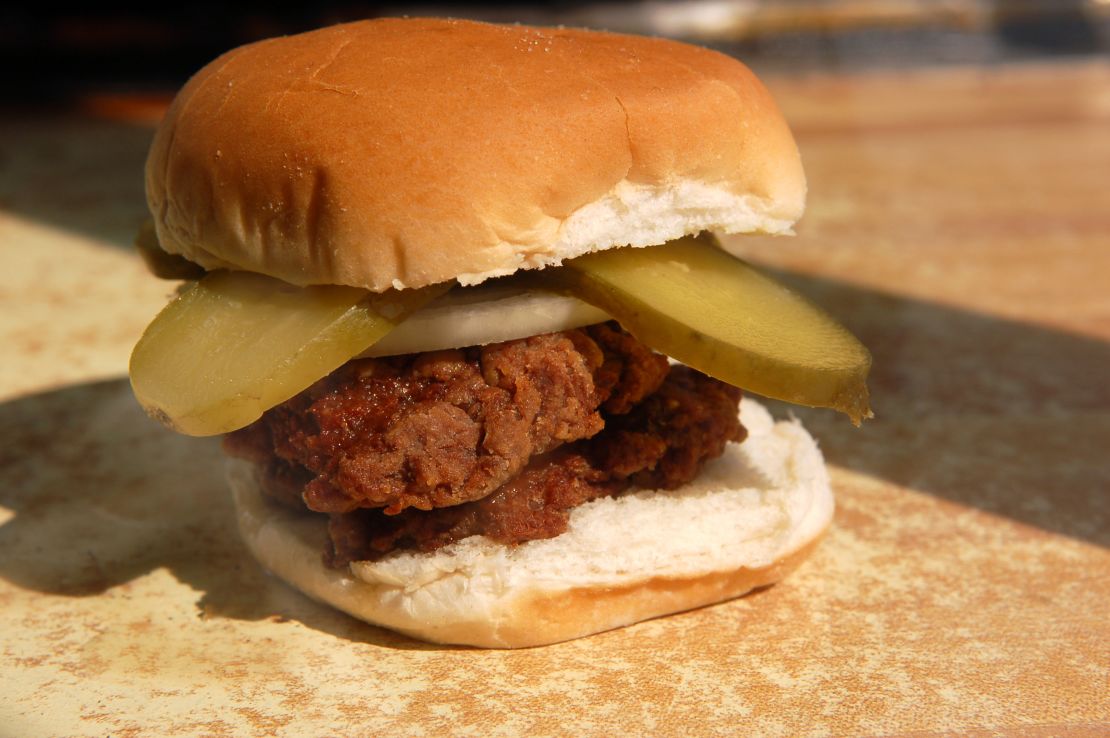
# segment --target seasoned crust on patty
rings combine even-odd
[[[611,323],[468,349],[355,361],[225,440],[228,451],[258,464],[262,486],[269,498],[293,508],[329,514],[329,564],[342,567],[351,561],[376,559],[398,548],[429,551],[477,534],[508,545],[564,533],[572,508],[599,497],[615,495],[632,486],[673,489],[695,478],[704,461],[720,455],[728,442],[742,441],[746,434],[737,416],[740,390],[684,366],[675,366]]]
[[[371,508],[329,517],[331,548],[326,558],[331,566],[343,566],[352,561],[374,560],[396,549],[430,551],[474,535],[481,535],[507,545],[556,536],[566,531],[571,509],[593,499],[617,494],[631,486],[673,489],[694,479],[704,462],[722,454],[728,442],[739,442],[747,435],[738,417],[740,390],[686,367],[673,367],[661,387],[638,404],[627,415],[605,416],[606,428],[593,438],[581,440],[534,459],[520,474],[484,498],[464,504],[427,511],[410,509],[393,516]]]
[[[352,362],[302,394],[267,412],[258,422],[229,436],[225,445],[230,453],[272,465],[274,457],[312,474],[303,491],[304,503],[316,512],[343,513],[360,508],[384,507],[391,515],[410,507],[426,510],[481,499],[520,473],[532,457],[598,433],[604,424],[598,407],[630,408],[659,387],[668,372],[668,361],[610,323],[584,329],[538,336],[481,347]]]

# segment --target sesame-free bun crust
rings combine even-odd
[[[804,208],[805,182],[794,140],[768,92],[743,64],[719,53],[667,40],[584,31],[423,19],[383,19],[336,26],[252,44],[226,53],[196,74],[178,95],[156,135],[146,166],[146,190],[162,247],[207,267],[257,271],[297,284],[336,283],[370,288],[415,287],[455,279],[467,284],[610,247],[653,245],[699,231],[787,233]]]
[[[321,560],[326,538],[324,515],[298,514],[264,501],[251,464],[233,459],[228,467],[242,535],[253,554],[266,568],[309,595],[367,621],[429,641],[501,648],[535,646],[571,639],[730,599],[781,579],[806,557],[832,518],[833,504],[826,468],[815,442],[797,422],[774,422],[763,407],[745,397],[740,412],[750,437],[707,465],[695,481],[674,492],[641,491],[588,503],[572,510],[568,531],[554,538],[505,547],[478,535],[430,553],[396,553],[376,562],[353,562],[348,570],[328,569]]]

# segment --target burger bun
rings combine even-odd
[[[263,566],[301,591],[365,621],[428,641],[496,648],[530,647],[563,641],[734,598],[783,578],[804,559],[831,520],[834,502],[822,456],[811,436],[795,421],[774,421],[764,407],[745,397],[739,411],[750,434],[743,444],[731,444],[723,456],[708,463],[696,480],[674,491],[640,490],[587,503],[572,510],[568,530],[558,537],[506,546],[477,535],[429,553],[395,552],[378,561],[359,561],[342,570],[326,568],[321,556],[327,542],[325,515],[298,513],[268,502],[261,494],[254,466],[232,459],[228,470],[243,539]]]

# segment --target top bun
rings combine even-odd
[[[383,19],[347,24],[244,46],[226,53],[196,74],[176,98],[156,135],[146,166],[146,191],[162,247],[207,267],[259,271],[295,284],[345,284],[378,291],[458,280],[464,285],[612,247],[653,245],[698,231],[787,233],[804,208],[805,180],[793,138],[768,92],[744,65],[720,53],[672,41],[562,28],[550,29],[430,19]]]

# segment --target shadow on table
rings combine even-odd
[[[1110,465],[1105,462],[1110,436],[1110,342],[855,287],[822,278],[770,271],[778,279],[823,306],[848,325],[872,351],[874,362],[869,384],[876,418],[857,431],[837,414],[775,403],[777,412],[797,414],[819,440],[830,463],[1064,535],[1110,547]]]
[[[223,477],[223,458],[217,440],[183,437],[161,428],[146,417],[133,398],[126,379],[71,386],[0,403],[0,504],[15,514],[0,526],[0,576],[21,587],[52,594],[76,597],[96,595],[162,568],[200,594],[197,605],[200,617],[291,620],[347,640],[404,649],[450,648],[423,643],[363,623],[308,599],[262,571],[239,539],[233,507]]]
[[[98,244],[130,250],[139,225],[148,217],[144,189],[144,164],[154,131],[152,123],[142,124],[110,120],[75,113],[67,115],[38,113],[8,114],[0,120],[0,210],[95,240]]]
[[[779,276],[827,305],[872,347],[876,360],[872,384],[877,419],[858,430],[832,412],[800,411],[833,464],[1091,543],[1110,547],[1107,511],[1110,470],[1105,454],[1110,431],[1110,345],[1090,339],[796,275]],[[0,403],[0,503],[13,514],[0,528],[0,576],[19,586],[65,596],[95,595],[163,567],[201,594],[198,606],[204,616],[256,620],[266,618],[291,619],[342,638],[396,648],[437,648],[365,625],[306,599],[262,572],[239,541],[222,474],[221,454],[216,440],[185,438],[160,429],[144,416],[123,379],[73,386]]]

